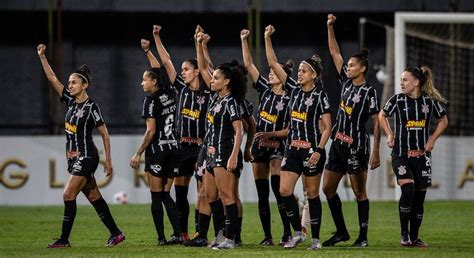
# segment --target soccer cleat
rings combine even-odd
[[[304,242],[305,238],[302,232],[300,231],[296,231],[294,237],[291,237],[291,240],[286,242],[283,247],[286,249],[294,248],[295,247],[300,243]]]
[[[48,244],[47,248],[66,248],[71,246],[68,240],[57,239],[56,241],[50,244]]]
[[[191,240],[190,239],[189,234],[186,232],[182,233],[181,232],[181,237],[183,242]]]
[[[197,237],[193,239],[186,242],[184,242],[184,245],[188,247],[204,247],[208,245],[209,243],[207,239],[199,237]]]
[[[411,246],[413,247],[424,248],[428,248],[429,246],[428,244],[424,242],[420,239],[417,239],[413,241]]]
[[[366,239],[361,239],[359,238],[350,246],[355,247],[368,247],[369,245],[368,240]]]
[[[408,234],[404,234],[401,236],[400,245],[403,247],[411,247],[412,245],[412,244],[409,238]]]
[[[165,239],[158,239],[157,241],[157,245],[160,246],[168,245],[167,240]]]
[[[183,240],[181,236],[172,235],[170,239],[167,241],[167,245],[175,245],[182,244]]]
[[[110,236],[107,242],[107,246],[115,246],[124,241],[125,240],[125,236],[121,231],[120,233],[114,236]]]
[[[225,239],[225,240],[220,243],[220,244],[211,248],[214,250],[230,249],[234,249],[236,246],[234,241],[230,239],[226,238]]]
[[[284,246],[287,242],[291,240],[291,235],[283,235],[281,238],[281,239],[279,243],[280,246]]]
[[[311,244],[307,249],[308,250],[317,250],[321,249],[321,244],[319,239],[313,238],[312,237]]]
[[[333,246],[338,243],[344,241],[348,241],[350,238],[349,234],[347,232],[345,233],[334,232],[331,238],[323,242],[322,246]]]
[[[208,246],[208,248],[212,248],[217,246],[225,240],[225,237],[223,235],[223,230],[221,230],[223,229],[219,230],[218,234]]]
[[[266,246],[273,246],[274,244],[272,239],[270,238],[264,238],[259,244],[259,245]]]

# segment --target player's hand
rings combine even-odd
[[[153,25],[153,35],[155,36],[159,36],[160,30],[161,32],[162,27],[158,25]]]
[[[430,137],[425,145],[425,152],[431,152],[434,148],[435,144],[433,140],[432,142],[432,137],[431,139]]]
[[[195,31],[194,38],[197,39],[197,35],[199,32],[203,32],[204,34],[204,31],[202,27],[198,24],[196,27]]]
[[[369,163],[370,165],[370,169],[373,170],[379,167],[380,165],[380,156],[379,151],[373,151],[371,156],[370,159]]]
[[[244,152],[244,161],[246,162],[250,162],[254,160],[253,156],[251,152],[251,148],[246,148]]]
[[[237,163],[238,157],[235,155],[231,155],[229,159],[228,160],[227,164],[226,168],[227,166],[227,171],[231,172],[235,170],[237,167]]]
[[[321,156],[321,154],[317,152],[313,152],[310,157],[308,161],[308,167],[314,167],[318,162]]]
[[[336,20],[336,16],[335,16],[332,14],[328,14],[327,19],[327,24],[328,26],[332,26]]]
[[[387,144],[389,148],[393,148],[394,144],[394,138],[393,134],[390,134],[388,135]]]
[[[130,165],[133,169],[137,169],[139,167],[140,163],[141,155],[135,154],[134,154],[130,161]]]
[[[211,38],[209,34],[204,33],[203,36],[202,44],[203,42],[203,44],[207,44],[210,40]]]
[[[241,40],[247,40],[249,36],[250,31],[246,29],[242,29],[244,30],[241,30],[240,35]]]
[[[266,38],[270,38],[273,33],[275,32],[275,28],[271,25],[269,25],[265,27],[265,31],[264,36]]]
[[[46,46],[43,44],[39,44],[37,47],[37,51],[39,56],[43,56],[45,54]]]
[[[113,173],[113,167],[111,161],[112,160],[106,160],[105,164],[104,165],[104,172],[106,176],[111,176]]]
[[[256,141],[260,143],[262,141],[264,141],[272,137],[272,132],[257,132],[256,134],[255,132],[254,138]]]
[[[148,52],[148,51],[150,48],[150,41],[145,39],[141,39],[141,45],[142,49],[146,52]]]
[[[196,39],[198,43],[202,43],[204,38],[204,34],[203,32],[199,32],[197,35],[197,38]]]

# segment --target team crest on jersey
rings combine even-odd
[[[398,169],[398,174],[401,176],[405,174],[406,174],[406,166],[399,166]]]
[[[221,110],[222,106],[219,102],[218,104],[215,105],[213,109],[214,112],[217,113]]]
[[[422,107],[422,112],[426,114],[429,113],[429,105],[427,104],[423,104]]]
[[[168,95],[164,94],[160,96],[159,97],[160,101],[162,102],[166,102],[168,99]]]
[[[356,103],[360,102],[361,96],[361,95],[357,93],[353,96],[352,100],[355,104]]]
[[[312,96],[311,96],[307,98],[306,97],[305,104],[305,105],[310,106],[312,106],[314,101],[314,100]]]
[[[75,115],[77,116],[75,117],[82,118],[84,116],[84,112],[86,112],[82,109],[81,109],[77,111]]]
[[[159,173],[161,170],[162,169],[160,165],[158,164],[152,164],[151,166],[150,164],[150,169],[151,169],[153,173]]]
[[[278,101],[275,107],[276,110],[279,111],[283,110],[284,108],[284,103],[281,99],[280,101]]]

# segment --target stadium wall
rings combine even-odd
[[[0,205],[58,205],[62,203],[62,194],[64,186],[68,179],[67,166],[64,151],[65,136],[1,136],[0,141]],[[446,136],[438,139],[433,156],[433,186],[426,197],[431,200],[446,199],[474,200],[474,157],[472,151],[474,144],[474,137],[452,137]],[[142,139],[142,135],[112,135],[111,139],[114,174],[111,178],[104,178],[103,168],[100,164],[96,174],[97,181],[101,186],[101,191],[106,200],[113,201],[113,195],[121,191],[127,193],[129,203],[146,203],[150,202],[149,190],[146,184],[142,165],[140,169],[136,171],[129,167],[129,160]],[[382,138],[381,151],[381,167],[369,172],[368,187],[368,195],[371,200],[395,200],[398,192],[390,164],[390,151]],[[257,202],[257,196],[250,164],[245,163],[240,183],[240,196],[244,202]],[[354,198],[350,185],[343,181],[339,190],[339,194],[343,200],[353,200]],[[191,203],[196,201],[196,186],[193,178],[188,196]],[[298,182],[296,192],[299,197],[303,197],[301,184]],[[103,149],[100,136],[96,135],[96,142],[99,150]],[[78,199],[78,204],[84,204],[88,201],[81,194]],[[324,195],[321,190],[321,196],[324,200]],[[326,146],[329,150],[330,143]]]

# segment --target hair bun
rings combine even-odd
[[[370,52],[367,48],[363,48],[360,52],[360,53],[363,57],[368,58]]]
[[[319,64],[320,64],[322,60],[321,59],[319,56],[320,55],[314,54],[311,58],[312,60]]]
[[[294,62],[290,59],[289,59],[285,62],[285,66],[290,69],[292,69],[294,66]]]
[[[90,76],[90,70],[88,66],[84,64],[80,66],[78,70],[80,73],[86,76]]]

